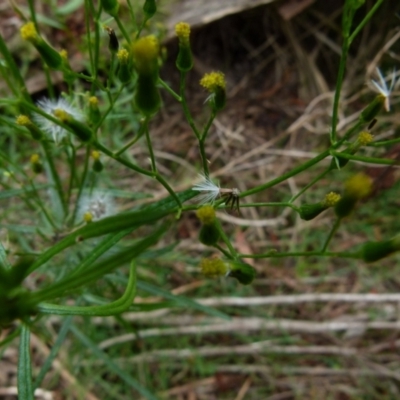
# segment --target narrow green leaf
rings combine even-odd
[[[8,260],[5,248],[4,247],[0,241],[0,269],[2,266],[5,270],[9,270],[11,269],[11,265]]]
[[[189,308],[197,310],[205,313],[210,315],[229,320],[230,316],[220,311],[210,307],[206,306],[200,304],[195,301],[183,296],[178,296],[173,294],[168,291],[153,285],[147,282],[139,281],[137,283],[137,287],[143,290],[154,295],[166,298],[175,302],[177,306],[184,308]]]
[[[131,263],[129,279],[125,292],[121,298],[108,304],[83,307],[77,306],[58,305],[54,304],[42,303],[38,305],[38,310],[43,313],[47,314],[68,315],[100,316],[109,316],[122,313],[128,309],[132,303],[136,294],[136,268],[135,263],[133,260]]]
[[[31,299],[31,304],[36,304],[45,300],[61,296],[67,291],[74,290],[95,280],[110,272],[114,269],[123,264],[130,261],[135,258],[146,249],[157,242],[160,237],[165,231],[165,227],[161,227],[151,235],[118,253],[111,256],[92,265],[80,274],[72,274],[63,279],[58,282],[53,284],[46,288],[32,294]]]
[[[74,245],[78,241],[100,236],[130,228],[133,230],[145,224],[152,224],[169,214],[173,213],[177,210],[176,201],[170,196],[167,198],[135,211],[118,214],[87,225],[73,232],[58,243],[43,253],[38,258],[28,271],[28,275],[46,262],[54,256],[69,247]],[[183,202],[191,198],[195,197],[198,193],[190,189],[178,194],[179,199]]]
[[[63,344],[72,322],[72,316],[65,318],[62,325],[58,336],[48,356],[42,366],[40,371],[35,380],[34,385],[33,384],[34,389],[38,388],[41,384],[47,372],[48,372],[52,365],[53,360],[55,359],[62,344]]]
[[[99,359],[103,360],[107,367],[111,371],[121,378],[128,386],[134,389],[139,393],[145,398],[149,400],[158,400],[154,395],[141,385],[138,381],[123,370],[116,364],[114,362],[106,353],[99,349],[97,345],[93,342],[77,328],[73,325],[71,328],[71,330],[76,337],[82,342],[84,346],[94,353]],[[136,396],[131,397],[136,399]]]
[[[30,347],[30,332],[28,327],[24,323],[21,330],[19,350],[18,369],[18,400],[34,400],[34,393],[32,383],[32,372],[31,368]]]

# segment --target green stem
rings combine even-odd
[[[341,55],[338,73],[336,80],[335,94],[334,98],[332,116],[331,127],[331,131],[330,138],[331,144],[335,144],[337,139],[337,130],[338,114],[341,91],[346,65],[346,63],[349,47],[348,37],[345,37],[343,42]]]
[[[74,224],[79,207],[82,195],[83,192],[86,186],[87,177],[89,168],[90,151],[91,149],[89,145],[86,148],[85,160],[84,164],[84,168],[79,186],[78,192],[71,220],[71,223]]]
[[[321,179],[328,173],[329,173],[331,169],[329,168],[320,174],[308,184],[300,191],[294,196],[291,198],[289,202],[291,203],[293,202],[299,197],[307,190],[317,182]]]
[[[137,142],[143,135],[145,131],[144,128],[144,124],[142,123],[140,128],[138,132],[131,141],[130,141],[120,149],[119,150],[114,152],[114,155],[117,156],[121,155],[123,153]]]
[[[232,257],[230,253],[229,253],[219,245],[217,244],[213,245],[213,247],[214,247],[222,253],[226,258],[231,259],[232,259]]]
[[[373,164],[384,165],[398,165],[400,164],[400,160],[392,159],[377,158],[361,156],[353,155],[335,151],[331,150],[331,155],[337,157],[347,159],[349,160],[360,161]]]
[[[178,211],[178,213],[180,213],[182,208],[182,204],[179,198],[175,192],[169,185],[162,176],[157,173],[155,176],[156,180],[164,186],[164,187],[174,199],[176,201],[178,208],[179,209],[174,211],[174,212]]]
[[[321,251],[323,253],[325,252],[329,244],[333,237],[340,225],[342,219],[338,218],[337,219],[332,227],[332,228],[325,242]]]
[[[151,161],[152,171],[153,173],[157,174],[157,171],[156,162],[153,149],[149,132],[149,128],[148,123],[149,125],[149,120],[146,118],[144,122],[144,128],[146,139],[148,149]]]
[[[182,101],[182,97],[177,94],[168,84],[159,77],[158,79],[158,83],[170,94],[175,98],[174,99],[181,103]]]
[[[128,43],[129,45],[131,42],[131,40],[129,35],[125,29],[118,15],[117,14],[114,18],[116,22],[124,37]]]
[[[60,177],[56,168],[54,162],[49,144],[45,141],[41,142],[46,158],[50,171],[51,176],[56,188],[56,193],[57,191],[59,199],[65,216],[67,213],[67,204],[66,204]]]
[[[372,8],[353,32],[348,39],[349,44],[351,44],[354,39],[363,28],[380,6],[383,2],[385,0],[377,0],[373,7]]]
[[[180,77],[180,95],[184,114],[186,119],[195,135],[199,141],[201,137],[200,133],[195,125],[189,109],[188,106],[185,95],[186,79],[186,74],[185,72],[181,72]]]
[[[199,139],[199,147],[202,160],[204,175],[205,177],[209,177],[208,159],[207,158],[205,150],[205,141],[210,128],[212,123],[215,118],[216,114],[214,110],[213,110],[210,115],[209,119],[202,132]]]
[[[137,172],[147,176],[154,177],[154,173],[152,172],[139,167],[132,163],[124,159],[119,156],[117,156],[110,150],[99,142],[94,140],[93,145],[97,150],[98,150],[102,152],[123,165]]]
[[[20,93],[26,102],[31,103],[33,102],[30,96],[26,87],[25,82],[20,72],[20,68],[18,67],[3,38],[0,33],[0,52],[3,57],[6,64],[14,79],[17,83],[18,88]]]
[[[361,257],[360,252],[323,252],[319,251],[289,252],[281,252],[271,251],[267,253],[255,254],[241,254],[243,253],[238,254],[238,257],[243,258],[252,258],[256,259],[269,258],[275,258],[298,257],[303,257],[301,256],[308,257],[314,256],[321,257],[336,257],[345,258],[360,259]]]
[[[289,178],[298,174],[316,164],[327,157],[330,153],[328,149],[317,156],[286,173],[264,184],[260,185],[248,190],[241,193],[239,197],[245,197],[259,192],[274,186],[277,184],[282,182]]]
[[[224,242],[228,248],[230,252],[231,256],[231,258],[236,259],[237,257],[237,253],[233,246],[232,245],[229,239],[226,235],[222,228],[222,227],[218,219],[216,221],[216,227],[218,228],[220,235],[221,238]]]

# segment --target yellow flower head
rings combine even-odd
[[[64,61],[68,61],[68,54],[67,50],[63,49],[59,51],[59,53]]]
[[[85,212],[83,216],[83,218],[84,222],[89,223],[93,221],[93,216],[91,212]]]
[[[97,97],[95,96],[91,96],[88,101],[89,101],[89,105],[93,107],[97,107],[98,106],[98,102],[99,102]]]
[[[40,161],[40,157],[39,155],[35,153],[36,154],[32,154],[32,157],[31,155],[30,160],[31,164],[38,164]]]
[[[36,30],[35,26],[33,22],[29,22],[25,24],[20,28],[20,33],[23,40],[31,41],[32,42],[36,42],[39,38],[38,32]]]
[[[32,122],[28,116],[24,115],[19,115],[16,119],[16,123],[21,126],[28,126],[32,124]]]
[[[226,83],[224,75],[222,72],[212,72],[204,75],[202,79],[200,81],[200,85],[202,86],[210,92],[215,92],[219,89],[221,89],[225,90],[226,86]]]
[[[203,259],[200,264],[200,266],[202,273],[205,277],[212,278],[216,278],[222,276],[226,276],[227,272],[228,274],[229,269],[225,262],[220,259],[216,258],[210,258],[206,259]]]
[[[71,117],[70,116],[65,110],[61,109],[55,109],[53,112],[54,116],[60,120],[61,122],[65,122],[69,121]]]
[[[210,225],[214,223],[216,217],[214,207],[210,205],[205,205],[203,206],[197,210],[196,215],[201,222],[205,225]]]
[[[329,192],[325,197],[322,203],[323,203],[323,206],[328,207],[332,207],[339,201],[341,197],[340,194],[333,192]]]
[[[190,26],[188,23],[182,22],[180,22],[175,25],[175,30],[176,34],[178,37],[180,42],[181,42],[184,44],[188,44],[190,35]]]
[[[356,199],[362,199],[366,197],[371,193],[373,185],[373,180],[367,175],[362,173],[358,173],[346,181],[345,186],[345,194],[350,197]]]
[[[132,50],[136,68],[139,73],[146,74],[152,73],[157,67],[157,63],[159,52],[159,43],[157,39],[154,35],[151,35],[140,38],[132,44]]]
[[[100,159],[100,152],[99,152],[95,150],[93,150],[91,154],[91,156],[95,161]]]
[[[358,141],[360,145],[365,146],[372,142],[373,142],[374,138],[373,135],[366,131],[362,131],[359,135],[358,137]]]
[[[125,49],[120,49],[117,53],[117,59],[122,63],[127,63],[129,59],[129,52]]]

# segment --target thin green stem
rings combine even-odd
[[[96,132],[102,124],[106,118],[113,108],[115,103],[119,97],[122,92],[125,86],[121,85],[114,98],[111,97],[110,105],[109,106],[100,119],[94,128],[95,133]],[[105,90],[108,94],[110,93],[109,90]]]
[[[199,139],[199,148],[202,160],[204,175],[205,177],[209,177],[208,159],[207,158],[205,150],[205,141],[207,137],[209,130],[214,119],[215,119],[216,113],[213,109],[208,120]]]
[[[321,251],[323,253],[325,252],[328,246],[334,235],[340,226],[341,220],[342,219],[338,218],[337,219],[332,227],[332,228],[325,242]]]
[[[153,149],[149,132],[149,128],[148,123],[149,125],[149,120],[146,118],[143,124],[146,138],[147,145],[151,161],[152,170],[156,175],[157,173],[157,169],[155,157]]]
[[[44,63],[42,63],[45,76],[46,82],[49,98],[54,99],[55,97],[54,87],[51,79],[49,67],[43,62]]]
[[[228,248],[230,252],[231,256],[231,258],[236,259],[237,257],[237,253],[233,246],[232,245],[229,239],[226,235],[222,228],[222,227],[218,219],[216,221],[216,227],[218,228],[220,235],[221,238],[224,242]]]
[[[158,79],[158,83],[170,94],[171,94],[172,97],[179,102],[182,102],[182,98],[164,81],[159,77]]]
[[[186,79],[186,74],[185,72],[181,72],[180,77],[180,95],[184,114],[186,119],[195,135],[196,135],[197,139],[200,140],[201,136],[194,122],[189,109],[188,106],[185,95]]]
[[[317,182],[321,179],[328,173],[329,173],[331,169],[329,168],[320,174],[315,178],[301,190],[294,196],[291,198],[289,202],[292,203],[299,197],[307,190]]]
[[[346,63],[349,47],[348,37],[345,37],[343,42],[341,56],[338,73],[336,80],[335,94],[334,98],[332,115],[331,128],[330,138],[331,144],[335,144],[337,139],[337,128],[339,105],[342,85],[346,66]]]
[[[182,208],[182,204],[179,198],[175,192],[169,185],[162,176],[157,173],[155,176],[156,180],[164,186],[164,187],[174,199],[176,201],[178,208],[179,209],[174,211],[174,212],[178,211],[178,213],[180,213]]]
[[[351,44],[354,39],[364,27],[383,2],[385,0],[377,0],[373,7],[372,8],[353,32],[348,39],[349,44]]]
[[[230,253],[228,253],[224,248],[223,249],[220,245],[216,244],[214,245],[213,246],[213,247],[220,251],[226,258],[231,259],[232,259],[232,257]]]
[[[333,156],[350,160],[359,161],[373,164],[384,165],[400,165],[400,160],[392,159],[377,158],[361,156],[354,155],[341,152],[333,151],[332,149],[331,154]]]
[[[276,258],[297,257],[309,257],[313,256],[320,257],[336,257],[345,258],[360,259],[361,257],[360,252],[323,252],[319,251],[289,252],[281,252],[271,251],[267,253],[255,254],[241,254],[243,253],[238,254],[238,257],[243,258],[251,258],[255,259],[270,258]]]
[[[127,2],[130,14],[131,20],[131,22],[133,26],[133,30],[136,31],[137,29],[137,25],[136,21],[135,14],[133,7],[131,3],[131,0],[127,0]]]
[[[120,149],[119,150],[114,152],[114,155],[117,156],[121,155],[123,153],[137,142],[143,135],[145,131],[144,126],[143,122],[138,132],[131,141],[130,141]]]
[[[328,149],[312,159],[291,170],[284,174],[264,184],[260,185],[248,190],[241,193],[239,197],[245,197],[257,193],[274,186],[286,180],[291,177],[296,175],[311,167],[327,157],[330,153]]]
[[[75,224],[76,215],[79,208],[80,201],[82,196],[82,194],[86,186],[87,176],[88,176],[89,164],[91,146],[90,148],[89,144],[86,148],[85,159],[84,164],[84,168],[79,186],[78,192],[74,207],[73,213],[71,219],[71,224]]]
[[[114,18],[118,26],[124,37],[128,43],[129,45],[131,42],[131,40],[129,35],[125,29],[125,28],[122,23],[118,15],[117,14]]]
[[[75,164],[76,160],[76,152],[74,147],[72,143],[70,142],[68,147],[66,147],[66,156],[67,156],[70,167],[70,174],[68,187],[66,199],[67,204],[70,204],[70,202],[74,181],[76,178],[76,168]],[[69,151],[70,148],[71,154]]]
[[[60,203],[64,212],[65,216],[67,212],[67,206],[65,200],[64,194],[60,177],[54,163],[53,157],[51,151],[49,144],[45,141],[41,142],[45,155],[49,168],[52,179],[59,197]]]
[[[154,177],[154,173],[152,172],[139,167],[136,165],[124,159],[119,156],[114,155],[114,153],[106,147],[99,142],[94,140],[93,145],[97,150],[98,150],[102,152],[123,165],[137,172],[147,176]]]
[[[25,84],[25,82],[20,72],[20,70],[16,63],[5,42],[2,35],[0,33],[0,52],[3,57],[6,64],[14,79],[17,83],[18,88],[20,93],[25,101],[31,103],[32,101]]]

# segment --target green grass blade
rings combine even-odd
[[[210,315],[229,320],[230,316],[222,312],[210,307],[202,305],[186,297],[182,296],[178,296],[173,294],[166,290],[160,288],[147,282],[138,281],[137,286],[141,289],[156,296],[164,297],[175,302],[177,306],[184,308],[189,308],[197,310],[205,313]]]
[[[21,333],[20,338],[19,353],[18,366],[18,400],[34,400],[33,388],[32,381],[32,374],[30,352],[30,330],[26,325],[22,325]]]
[[[100,350],[94,342],[93,342],[77,328],[73,325],[71,326],[71,330],[76,337],[82,342],[84,346],[94,353],[98,358],[104,361],[110,371],[114,372],[117,375],[129,386],[134,389],[148,400],[158,400],[157,398],[139,383],[138,381],[123,370],[116,364],[113,361],[107,354]]]

